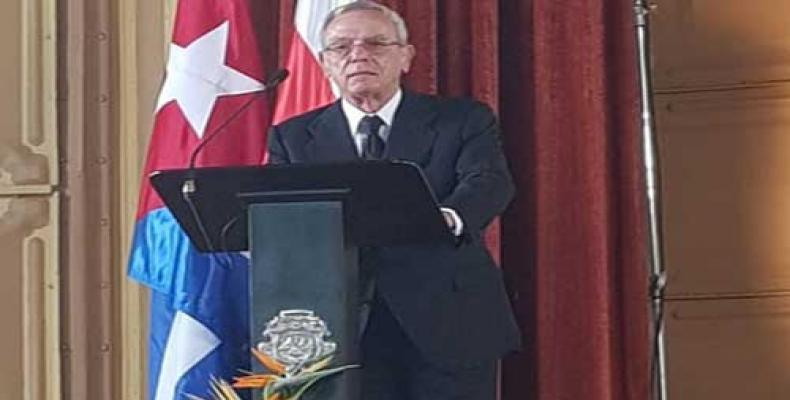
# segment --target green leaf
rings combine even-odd
[[[285,400],[299,400],[302,395],[311,387],[317,382],[321,379],[320,378],[316,378],[309,381],[304,385],[291,397]]]
[[[315,372],[321,370],[322,370],[327,367],[332,360],[334,356],[330,354],[330,355],[323,358],[303,370],[305,372]]]
[[[279,390],[286,387],[292,387],[303,384],[313,379],[321,379],[328,376],[333,375],[352,368],[359,368],[359,365],[348,365],[331,369],[313,372],[304,372],[291,377],[284,378],[271,384],[273,390]]]

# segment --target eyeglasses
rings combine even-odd
[[[361,46],[367,53],[379,55],[383,53],[392,46],[402,46],[403,44],[397,41],[386,40],[381,38],[367,38],[363,39],[358,39],[354,40],[348,39],[337,40],[327,45],[323,50],[323,52],[340,57],[345,57],[349,55],[355,46]]]

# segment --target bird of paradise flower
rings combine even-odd
[[[212,400],[242,400],[235,389],[258,389],[262,390],[261,400],[299,400],[306,391],[321,379],[352,368],[358,368],[358,365],[349,365],[326,369],[332,361],[333,355],[327,356],[313,363],[294,370],[289,370],[282,364],[260,351],[253,348],[252,353],[257,361],[266,369],[268,373],[262,374],[255,374],[249,373],[245,376],[235,377],[233,384],[221,379],[213,378],[210,384]],[[197,396],[187,395],[190,400],[205,400]]]

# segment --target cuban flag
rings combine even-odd
[[[239,254],[213,255],[198,253],[149,184],[147,177],[154,170],[187,167],[191,151],[206,137],[226,123],[221,132],[198,153],[197,166],[260,165],[265,154],[265,136],[269,123],[268,107],[264,96],[256,94],[264,88],[262,65],[251,22],[247,0],[178,0],[165,79],[157,102],[154,126],[146,158],[128,269],[129,277],[151,288],[148,398],[158,400],[185,399],[187,394],[208,398],[211,377],[230,378],[249,368],[248,305],[248,260]],[[250,100],[251,105],[231,120],[231,116]]]

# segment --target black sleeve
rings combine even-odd
[[[457,211],[464,224],[464,233],[474,233],[483,229],[494,217],[502,212],[513,197],[514,187],[501,146],[499,135],[501,131],[494,115],[488,107],[475,103],[474,107],[467,114],[467,119],[462,129],[461,135],[462,145],[455,166],[455,171],[457,184],[449,196],[444,199],[442,206],[449,207]]]

